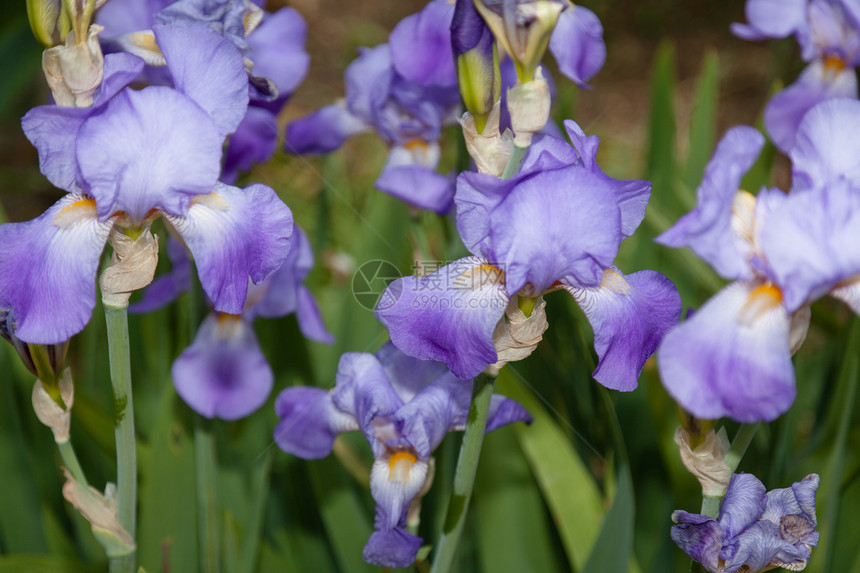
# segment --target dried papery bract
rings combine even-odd
[[[551,101],[548,84],[542,73],[542,68],[538,66],[533,80],[523,83],[519,83],[508,90],[507,101],[511,119],[511,125],[514,132],[514,141],[517,147],[526,148],[531,144],[532,135],[542,129],[546,124],[549,118]]]
[[[57,105],[65,107],[89,107],[93,105],[93,96],[96,90],[101,84],[103,76],[104,60],[97,34],[104,28],[97,25],[91,25],[85,42],[77,42],[75,32],[70,32],[66,35],[65,44],[48,49],[43,53],[42,66],[47,81]]]
[[[145,228],[139,236],[132,238],[116,226],[111,230],[110,241],[114,249],[111,259],[111,264],[100,276],[102,299],[106,305],[117,307],[127,307],[131,293],[144,287],[152,282],[158,259],[158,237],[150,232],[149,226]]]
[[[518,296],[513,296],[506,310],[506,316],[497,325],[493,334],[494,342],[498,358],[497,362],[487,367],[486,372],[493,376],[497,376],[499,372],[507,363],[521,360],[529,356],[536,349],[548,327],[545,310],[546,304],[543,297],[539,297],[531,313],[527,317],[518,305]]]
[[[690,434],[683,427],[678,427],[675,433],[675,441],[678,446],[681,459],[685,467],[701,484],[704,495],[720,497],[725,494],[733,472],[724,461],[729,448],[729,443],[724,427],[715,433],[714,430],[710,430],[702,443],[693,448],[690,443]]]
[[[61,393],[62,401],[65,407],[61,406],[47,391],[42,381],[37,379],[34,385],[32,395],[32,402],[34,410],[39,420],[52,431],[55,440],[59,445],[69,441],[71,410],[74,400],[74,386],[70,369],[65,369],[59,381],[59,389]]]

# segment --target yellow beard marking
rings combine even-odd
[[[163,56],[163,55],[155,39],[153,34],[144,32],[131,34],[131,40],[135,46],[136,46],[154,54]]]
[[[81,198],[62,208],[52,221],[55,226],[65,229],[70,227],[84,218],[96,218],[96,201],[92,198]]]
[[[196,205],[198,204],[213,210],[221,211],[225,211],[229,209],[230,205],[228,201],[216,193],[211,193],[204,195],[198,195],[194,197],[191,202],[191,205]]]
[[[617,272],[612,269],[606,269],[600,283],[600,287],[607,288],[620,295],[629,295],[632,289],[626,279]]]
[[[733,201],[732,208],[731,228],[735,234],[750,245],[754,245],[754,219],[757,198],[745,190],[738,190]]]
[[[783,297],[781,290],[776,286],[771,283],[766,283],[761,285],[752,291],[738,313],[736,320],[743,324],[750,325],[767,313],[773,310],[782,303]]]
[[[825,71],[833,73],[834,75],[840,72],[846,68],[846,63],[842,59],[834,55],[830,55],[825,58],[824,63],[824,67]]]
[[[398,451],[391,456],[388,463],[389,467],[389,481],[399,481],[406,484],[408,480],[409,474],[413,466],[417,461],[417,457],[409,451]]]
[[[486,285],[491,284],[493,285],[502,283],[504,275],[503,271],[489,264],[483,264],[463,272],[454,282],[454,288],[471,290],[481,288]]]

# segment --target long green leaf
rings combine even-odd
[[[584,569],[585,573],[623,572],[630,568],[633,546],[635,506],[632,479],[629,468],[625,462],[619,467],[616,494],[601,531]]]
[[[701,181],[707,163],[714,149],[717,111],[717,103],[719,88],[719,59],[716,52],[712,50],[706,54],[693,102],[693,107],[691,111],[689,145],[684,179],[689,189],[696,189]]]

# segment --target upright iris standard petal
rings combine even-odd
[[[253,185],[243,190],[220,183],[212,193],[195,197],[184,217],[166,215],[167,219],[182,237],[195,259],[202,286],[217,311],[230,314],[241,314],[244,306],[249,278],[256,283],[263,280],[283,263],[289,251],[289,240],[293,229],[292,215],[289,209],[270,188],[263,185]]]
[[[838,98],[826,101],[816,106],[806,114],[798,129],[795,145],[791,152],[793,183],[793,190],[798,191],[813,189],[822,189],[835,180],[846,179],[856,187],[860,187],[860,158],[854,151],[856,144],[856,135],[860,130],[860,103],[855,99]]]
[[[721,557],[726,561],[725,571],[730,572],[739,571],[744,566],[749,571],[761,572],[776,564],[798,570],[797,565],[805,565],[811,553],[805,547],[799,548],[780,537],[780,527],[768,521],[759,521],[747,529],[732,541],[731,545],[724,547]]]
[[[217,127],[219,143],[226,135],[235,131],[244,116],[248,102],[248,81],[241,53],[229,39],[203,26],[157,25],[152,27],[158,44],[165,57],[176,89],[192,99],[209,114]]]
[[[672,247],[688,247],[713,267],[721,276],[732,279],[745,279],[751,276],[746,254],[749,247],[748,242],[736,234],[733,229],[734,202],[742,177],[755,161],[764,143],[764,137],[756,130],[746,126],[731,128],[721,140],[706,170],[703,181],[698,190],[698,204],[695,209],[683,217],[672,227],[657,238],[657,242]]]
[[[745,12],[749,25],[734,23],[731,30],[739,37],[750,40],[758,40],[766,38],[783,38],[793,34],[804,28],[806,24],[806,12],[809,0],[747,0]]]
[[[616,267],[606,269],[598,287],[588,288],[577,288],[567,287],[585,313],[594,331],[594,346],[600,359],[593,375],[596,380],[608,388],[624,391],[630,391],[636,388],[639,375],[646,361],[656,350],[666,333],[678,323],[682,309],[681,301],[674,284],[661,274],[654,271],[641,271],[625,277]]]
[[[795,397],[794,375],[789,348],[790,319],[781,303],[781,294],[775,286],[755,283],[733,283],[719,292],[689,319],[667,334],[658,352],[658,364],[663,384],[684,409],[699,418],[716,419],[725,416],[744,422],[775,419],[789,408]]]
[[[333,335],[329,332],[324,323],[317,302],[310,290],[306,287],[302,285],[298,291],[298,305],[296,313],[298,323],[301,333],[307,338],[314,341],[326,344],[332,344],[335,340]]]
[[[421,12],[408,16],[399,22],[392,32],[389,41],[394,69],[404,78],[419,85],[454,85],[457,81],[454,65],[454,58],[452,50],[450,29],[455,6],[445,0],[432,0]]]
[[[99,222],[96,213],[96,205],[92,197],[68,193],[38,218],[25,223],[8,223],[0,226],[0,309],[10,309],[16,325],[15,333],[19,339],[32,343],[53,344],[64,342],[83,329],[88,322],[95,304],[95,279],[102,253],[113,222]]]
[[[222,141],[210,116],[191,100],[172,89],[164,87],[149,87],[137,92],[127,90],[114,97],[100,114],[89,119],[79,130],[76,153],[82,177],[97,201],[99,216],[102,220],[118,210],[125,212],[133,221],[142,221],[153,208],[160,208],[174,215],[184,214],[193,196],[210,193],[216,184],[220,170],[221,148]]]
[[[784,153],[790,153],[795,145],[798,128],[808,111],[821,102],[837,98],[857,98],[858,91],[856,74],[853,69],[831,70],[823,62],[817,61],[807,67],[795,83],[773,96],[766,106],[764,118],[766,128],[775,145]]]
[[[307,116],[288,124],[284,146],[287,152],[298,154],[314,153],[321,154],[327,153],[340,147],[351,136],[369,129],[368,123],[352,114],[343,103],[326,106]]]
[[[221,177],[222,182],[232,184],[236,180],[239,171],[247,171],[256,163],[264,162],[273,155],[276,149],[279,129],[275,115],[266,109],[259,107],[249,107],[244,117],[234,133],[230,137],[224,160],[223,173]]]
[[[766,503],[766,488],[753,474],[733,474],[730,481],[727,492],[721,504],[718,521],[721,527],[728,537],[734,537],[760,518],[765,509]]]
[[[346,101],[348,109],[356,116],[366,121],[374,123],[389,95],[394,75],[391,59],[391,52],[387,43],[371,48],[361,48],[359,57],[350,64],[345,71]]]
[[[264,16],[262,23],[246,38],[250,49],[248,56],[254,63],[253,74],[265,77],[273,81],[278,90],[280,100],[289,97],[305,77],[309,67],[310,57],[304,49],[307,33],[307,26],[298,11],[290,7],[284,7],[273,14]]]
[[[843,180],[830,185],[826,190],[814,193],[792,193],[770,214],[761,231],[761,248],[768,260],[770,272],[777,284],[782,285],[787,311],[792,312],[830,292],[844,281],[860,273],[860,246],[857,241],[857,232],[860,227],[860,188],[853,187]]]
[[[503,315],[509,299],[505,293],[502,271],[477,257],[467,257],[450,264],[425,277],[408,276],[391,282],[382,301],[394,301],[390,304],[376,308],[376,316],[388,329],[393,343],[406,354],[425,360],[435,360],[445,363],[457,377],[465,379],[472,378],[497,359],[493,339],[495,326]]]
[[[558,63],[559,71],[581,87],[587,87],[587,83],[603,66],[606,56],[606,49],[603,39],[603,28],[597,16],[591,11],[578,4],[561,12],[549,43],[549,48]]]
[[[177,392],[190,407],[207,418],[218,417],[229,421],[244,417],[255,411],[266,401],[272,388],[274,378],[270,367],[262,353],[252,328],[240,316],[228,315],[210,315],[203,321],[194,342],[174,361],[171,372]]]
[[[355,417],[336,408],[332,400],[331,392],[323,389],[300,386],[285,389],[278,397],[275,404],[275,410],[281,421],[275,429],[274,438],[279,447],[287,452],[305,459],[320,459],[331,453],[335,437],[340,433],[360,429]]]
[[[143,62],[138,58],[129,54],[107,54],[104,60],[103,80],[95,96],[93,106],[89,108],[66,107],[54,105],[46,105],[33,108],[22,118],[22,127],[27,137],[38,150],[41,171],[53,185],[70,192],[81,192],[78,181],[79,170],[75,153],[75,144],[80,127],[90,117],[138,75],[143,68]]]

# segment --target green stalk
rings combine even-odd
[[[528,148],[519,147],[515,145],[513,148],[511,155],[503,173],[501,179],[506,180],[510,179],[518,173]]]
[[[732,442],[729,450],[724,459],[732,474],[735,472],[739,464],[750,444],[761,423],[753,423],[751,424],[741,424],[735,438]],[[700,514],[717,520],[723,496],[712,496],[703,494],[703,499]]]
[[[82,468],[77,457],[74,449],[70,441],[67,440],[63,442],[56,442],[65,466],[76,481],[85,487],[87,487],[88,483]]]
[[[219,539],[220,541],[220,530],[218,520],[216,477],[217,465],[215,457],[215,449],[216,445],[212,435],[212,421],[197,415],[195,419],[194,437],[198,512],[198,536],[200,547],[201,570],[210,573],[220,573],[221,569]]]
[[[105,304],[104,308],[106,318],[111,381],[114,395],[115,433],[117,456],[117,469],[118,522],[128,532],[132,539],[136,539],[135,530],[136,526],[137,472],[136,446],[132,395],[127,306],[117,307]],[[110,573],[134,573],[136,556],[134,552],[127,556],[110,559]]]
[[[487,422],[491,397],[493,393],[495,377],[482,372],[474,381],[467,422],[459,453],[452,494],[449,503],[442,533],[436,548],[436,554],[430,573],[441,573],[450,571],[458,543],[462,533],[471,496]]]

